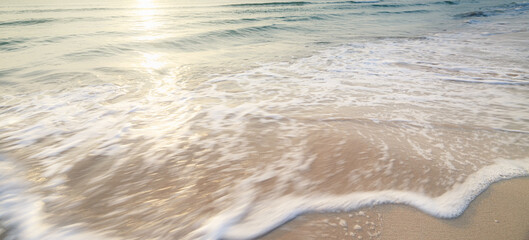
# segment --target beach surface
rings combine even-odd
[[[453,219],[442,219],[430,216],[410,206],[389,204],[360,209],[356,211],[341,213],[313,213],[303,215],[260,238],[261,240],[282,239],[372,239],[393,240],[406,239],[410,240],[429,239],[433,240],[440,239],[500,239],[525,240],[529,239],[529,196],[526,192],[529,188],[529,177],[523,177],[498,182],[493,184],[473,201],[461,216]]]

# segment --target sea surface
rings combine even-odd
[[[275,0],[140,0],[106,1],[0,0],[0,226],[0,239],[243,239],[258,237],[305,212],[347,211],[382,203],[404,203],[437,217],[448,218],[460,215],[473,198],[495,181],[529,174],[529,1],[473,0],[293,1]]]

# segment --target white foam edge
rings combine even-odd
[[[367,192],[357,192],[346,195],[317,195],[299,197],[287,196],[267,201],[265,206],[254,206],[246,210],[247,215],[245,219],[230,226],[223,226],[220,239],[248,239],[260,237],[301,214],[311,212],[325,212],[350,211],[364,207],[382,204],[405,204],[416,208],[423,212],[438,218],[454,218],[460,216],[474,199],[494,182],[517,177],[529,176],[529,159],[513,160],[497,159],[494,164],[486,166],[471,175],[462,183],[456,185],[449,191],[437,197],[429,197],[420,193],[390,190]],[[215,221],[235,222],[231,219],[216,218],[211,224],[221,225]],[[241,214],[236,214],[236,218],[241,219]],[[220,236],[212,233],[208,236]]]
[[[99,232],[89,231],[80,224],[76,223],[63,226],[56,226],[46,222],[47,216],[44,210],[44,204],[43,199],[39,196],[29,192],[27,184],[23,179],[14,175],[17,171],[14,165],[0,157],[0,222],[7,230],[9,235],[7,239],[12,236],[18,239],[33,240],[77,239],[82,240],[103,239],[107,240],[114,239],[109,237],[103,232]]]

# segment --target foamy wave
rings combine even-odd
[[[435,217],[444,218],[452,218],[461,215],[474,198],[486,189],[490,184],[502,180],[516,177],[529,176],[529,159],[515,161],[509,160],[497,160],[495,164],[483,168],[468,177],[466,181],[457,185],[451,190],[438,197],[433,198],[413,192],[401,191],[358,192],[346,195],[308,196],[285,196],[278,199],[270,199],[265,203],[240,209],[238,214],[231,212],[228,216],[222,215],[213,218],[203,229],[213,229],[220,231],[218,235],[209,233],[211,237],[220,235],[222,239],[250,239],[262,235],[301,214],[311,212],[350,211],[363,207],[384,204],[404,204],[412,206]],[[217,228],[211,227],[222,223],[226,224],[234,221],[238,221],[229,227]]]

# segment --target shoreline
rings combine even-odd
[[[529,176],[523,176],[499,181],[492,184],[474,199],[459,217],[453,218],[437,218],[427,214],[411,206],[400,204],[385,204],[362,208],[347,212],[315,213],[309,213],[303,214],[258,238],[263,240],[274,239],[346,239],[417,240],[423,239],[434,240],[448,239],[483,240],[492,239],[529,240]],[[0,240],[5,240],[10,229],[0,224]]]
[[[473,200],[461,216],[450,219],[437,218],[424,213],[417,209],[407,205],[387,204],[364,208],[349,212],[325,213],[311,213],[302,215],[258,239],[375,239],[390,240],[405,239],[409,240],[420,239],[500,239],[525,240],[529,239],[529,177],[519,177],[493,183]]]
[[[385,204],[361,208],[354,211],[327,213],[311,213],[303,214],[257,239],[263,240],[278,239],[346,239],[417,240],[424,239],[435,240],[448,239],[483,240],[492,239],[529,240],[529,177],[516,177],[491,184],[488,188],[476,197],[459,217],[446,219],[433,217],[411,206],[400,204]],[[10,228],[0,225],[0,240],[5,239]]]

